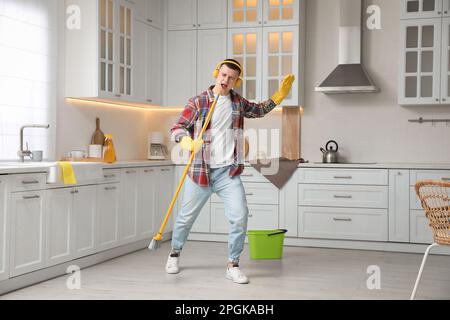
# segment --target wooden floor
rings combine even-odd
[[[415,254],[352,250],[293,247],[285,247],[283,260],[250,260],[247,245],[241,259],[241,268],[250,277],[250,284],[246,285],[235,284],[225,278],[227,243],[201,242],[190,242],[186,245],[181,258],[181,273],[177,275],[165,274],[164,267],[170,244],[166,243],[156,251],[151,252],[146,249],[81,270],[81,289],[69,290],[66,285],[69,274],[39,284],[0,296],[1,299],[117,299],[210,300],[214,299],[227,300],[258,300],[343,299],[409,299],[420,264],[423,255]],[[450,299],[450,256],[431,255],[427,263],[417,295],[417,299]],[[372,275],[367,273],[367,268],[372,265],[379,266],[381,274],[381,289],[368,290],[367,279]]]

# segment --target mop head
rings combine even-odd
[[[153,238],[148,247],[148,249],[152,251],[156,250],[160,247],[161,243],[161,240],[155,240],[155,238]]]

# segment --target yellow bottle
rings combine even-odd
[[[106,149],[104,155],[104,162],[110,163],[114,163],[116,160],[116,156],[111,134],[106,134],[105,137],[105,147]]]

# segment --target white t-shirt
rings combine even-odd
[[[230,95],[226,96],[219,96],[218,100],[211,119],[211,140],[210,149],[211,147],[210,164],[210,168],[219,168],[231,165],[234,161],[234,135],[232,125],[232,104]]]

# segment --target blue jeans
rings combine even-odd
[[[181,251],[186,241],[193,224],[206,202],[214,191],[224,202],[225,214],[229,223],[229,239],[228,248],[229,252],[228,261],[238,263],[241,254],[243,250],[246,234],[248,218],[248,211],[244,188],[239,176],[229,177],[229,166],[221,168],[211,169],[210,176],[210,186],[206,187],[200,187],[187,176],[185,182],[185,189],[182,207],[175,221],[172,238],[172,249],[176,251]]]

